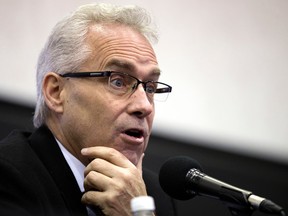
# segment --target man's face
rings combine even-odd
[[[117,95],[108,90],[108,78],[103,77],[93,78],[66,78],[65,83],[64,92],[65,96],[64,111],[60,121],[65,138],[74,151],[80,154],[80,150],[85,147],[102,146],[113,147],[125,155],[132,163],[137,164],[140,157],[146,148],[151,131],[154,115],[154,102],[147,97],[142,85],[139,85],[134,93],[123,96]],[[125,72],[143,81],[153,80],[157,81],[160,74],[156,57],[154,53],[153,49],[147,39],[133,29],[124,26],[112,24],[108,24],[101,26],[92,26],[88,35],[87,42],[93,51],[91,57],[83,66],[81,71],[108,71]]]

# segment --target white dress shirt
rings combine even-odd
[[[81,192],[83,192],[85,191],[84,186],[84,174],[85,166],[73,155],[60,143],[60,141],[55,138],[59,146],[64,157],[73,173]],[[96,216],[96,214],[88,207],[86,207],[88,212],[88,215],[91,216]]]

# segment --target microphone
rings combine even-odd
[[[202,169],[199,163],[193,159],[185,156],[178,156],[168,159],[162,166],[159,173],[159,181],[162,188],[167,194],[176,199],[181,200],[187,200],[192,198],[197,195],[219,199],[227,204],[232,209],[241,209],[258,210],[267,213],[285,215],[283,208],[277,205],[271,201],[253,194],[252,192],[245,190],[239,188],[223,182],[202,173]]]

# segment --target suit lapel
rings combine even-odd
[[[55,183],[61,192],[63,198],[71,214],[76,216],[83,215],[87,215],[86,206],[81,204],[81,198],[82,194],[79,188],[76,180],[59,147],[52,133],[46,126],[42,126],[33,133],[30,138],[30,142],[31,146],[45,166],[52,177]]]

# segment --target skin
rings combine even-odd
[[[106,215],[114,216],[130,215],[130,201],[133,197],[147,194],[145,185],[142,176],[142,162],[151,132],[155,109],[153,100],[149,99],[141,84],[133,93],[120,97],[110,92],[107,88],[107,78],[63,78],[53,72],[49,72],[44,79],[42,91],[47,105],[50,110],[46,123],[58,140],[63,144],[65,148],[86,165],[84,182],[85,192],[82,198],[83,204],[99,206]],[[82,67],[81,71],[101,71],[110,70],[128,73],[143,81],[152,80],[158,80],[160,72],[154,50],[145,37],[133,29],[119,24],[105,24],[90,26],[86,43],[91,47],[92,53],[90,57]],[[143,133],[140,137],[129,136],[124,132],[131,129],[137,129]]]

